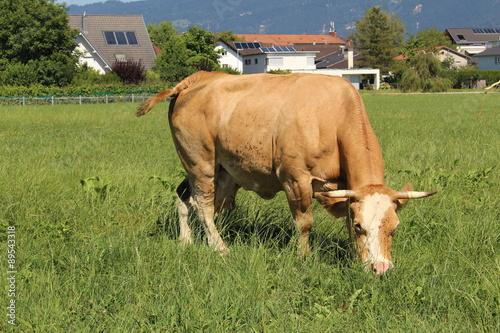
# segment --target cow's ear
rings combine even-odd
[[[404,206],[408,203],[409,199],[407,198],[405,199],[397,199],[397,208],[398,210],[404,208]],[[413,188],[411,184],[406,184],[404,188],[400,191],[412,191]]]
[[[338,218],[346,217],[348,210],[348,199],[344,198],[331,198],[324,196],[320,193],[314,193],[315,199],[331,214],[335,217]]]

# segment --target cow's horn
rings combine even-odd
[[[356,195],[356,191],[350,190],[334,190],[336,191],[321,192],[322,195],[327,197],[334,198],[351,198],[355,196]]]
[[[411,199],[427,197],[433,195],[437,193],[438,191],[423,192],[413,191],[399,191],[397,192],[396,193],[396,197],[399,199]]]

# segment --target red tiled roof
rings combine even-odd
[[[293,35],[285,34],[236,34],[238,37],[243,38],[248,42],[253,42],[270,43],[281,46],[301,44],[340,44],[344,45],[347,43],[344,39],[331,35],[305,35],[297,34]]]
[[[152,44],[153,48],[154,51],[156,55],[158,55],[162,53],[162,49],[157,46],[158,45]]]

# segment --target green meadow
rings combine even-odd
[[[307,261],[296,257],[296,234],[283,193],[269,202],[241,189],[236,210],[218,217],[217,226],[232,253],[223,259],[206,246],[202,232],[197,228],[197,242],[189,247],[179,245],[174,191],[184,174],[171,141],[167,119],[168,102],[162,103],[146,116],[135,118],[136,104],[0,107],[0,181],[1,301],[0,332],[416,332],[500,332],[500,263],[499,259],[500,211],[500,94],[461,94],[400,95],[362,94],[365,104],[385,157],[386,183],[396,190],[411,182],[416,190],[440,190],[436,196],[412,201],[399,213],[401,224],[393,244],[394,269],[381,278],[364,272],[359,262],[349,259],[345,222],[331,218],[318,204],[314,206],[315,223],[312,235],[312,255]]]

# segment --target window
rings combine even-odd
[[[245,65],[251,65],[251,60],[250,59],[246,59],[245,61]]]
[[[129,31],[103,31],[104,35],[107,45],[122,45],[120,46],[129,45],[139,45],[135,32]]]
[[[496,65],[500,65],[500,56],[496,56],[498,57],[495,57],[495,63]]]
[[[116,61],[121,62],[127,61],[126,60],[126,56],[123,54],[115,54],[115,57]]]
[[[258,59],[254,59],[254,64],[258,64]]]
[[[465,40],[467,39],[463,36],[465,35],[459,34],[457,36],[459,40]]]
[[[268,61],[268,65],[271,66],[283,66],[283,58],[281,57],[279,58],[269,58]]]

